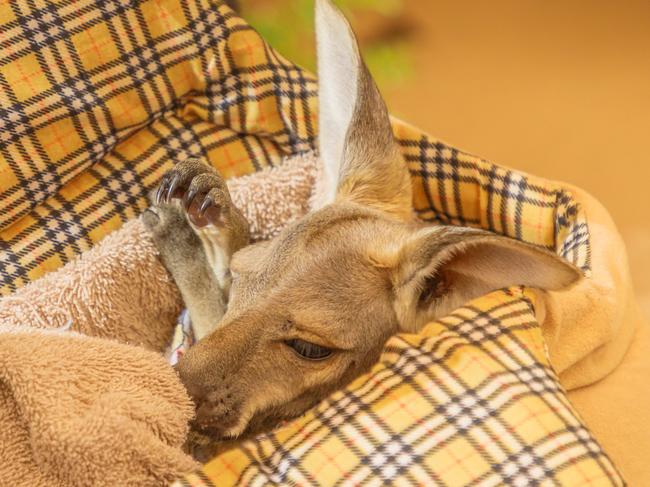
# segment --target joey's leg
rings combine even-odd
[[[212,331],[225,313],[227,304],[224,291],[209,265],[201,242],[186,219],[182,209],[172,205],[159,205],[147,209],[142,216],[142,221],[151,233],[164,265],[172,276],[181,293],[184,302],[190,314],[196,338],[201,339]]]
[[[164,176],[154,198],[155,206],[148,210],[143,217],[146,225],[150,228],[168,269],[179,287],[189,311],[199,339],[211,331],[224,313],[230,285],[229,264],[232,254],[249,243],[249,226],[242,214],[233,204],[225,182],[214,168],[200,161],[191,159],[178,164]]]

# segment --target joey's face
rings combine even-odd
[[[331,392],[347,383],[375,362],[387,338],[397,330],[397,318],[393,304],[390,272],[374,263],[367,253],[370,242],[378,235],[384,235],[388,221],[394,226],[411,215],[411,192],[409,175],[393,136],[387,110],[373,81],[361,58],[354,35],[346,19],[329,0],[316,0],[316,21],[319,73],[319,143],[323,172],[313,198],[314,211],[270,241],[246,247],[235,254],[231,262],[233,279],[227,313],[215,331],[189,350],[178,364],[179,374],[197,404],[197,426],[219,437],[237,436],[243,432],[264,429],[281,419],[296,416]]]
[[[217,330],[189,350],[178,365],[179,374],[197,403],[197,426],[217,437],[237,436],[244,432],[264,429],[283,419],[295,416],[362,373],[376,361],[385,342],[397,329],[397,317],[392,306],[390,274],[367,254],[372,238],[379,238],[387,226],[395,234],[401,225],[356,205],[333,205],[309,215],[273,240],[244,248],[234,256],[231,266],[233,277],[228,311]]]

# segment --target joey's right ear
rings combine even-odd
[[[559,290],[572,284],[582,276],[581,271],[554,253],[533,245],[478,229],[459,227],[432,226],[422,228],[395,245],[392,250],[378,249],[373,257],[373,261],[388,269],[393,283],[394,307],[402,330],[414,331],[429,321],[445,315],[473,299],[498,289],[519,285],[548,290]]]
[[[338,200],[346,200],[373,207],[405,219],[411,219],[412,210],[410,177],[399,148],[394,138],[388,113],[378,89],[361,57],[356,39],[348,22],[340,11],[328,0],[316,0],[316,23],[319,87],[319,146],[325,172],[318,182],[312,205],[315,209]]]

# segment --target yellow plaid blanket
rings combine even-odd
[[[430,324],[417,335],[399,335],[389,340],[380,361],[373,370],[287,426],[225,453],[206,465],[202,471],[188,476],[175,486],[294,485],[439,485],[458,486],[481,485],[622,485],[613,466],[573,411],[547,361],[544,344],[534,317],[532,295],[514,288],[496,292],[474,301],[438,322]]]
[[[282,157],[316,148],[316,79],[280,56],[226,6],[212,0],[30,0],[0,3],[0,269],[3,295],[66,263],[145,208],[148,193],[172,164],[191,156],[207,159],[228,178],[276,164]],[[180,485],[390,483],[408,485],[434,482],[447,485],[622,484],[614,467],[574,413],[547,361],[530,294],[518,288],[484,296],[414,336],[397,336],[390,341],[380,363],[370,372],[294,423],[222,455]],[[588,223],[581,208],[562,187],[467,155],[396,119],[394,129],[413,176],[414,206],[421,218],[442,223],[477,226],[552,249],[589,273],[590,263]]]

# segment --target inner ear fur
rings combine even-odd
[[[320,154],[323,164],[323,174],[318,183],[313,204],[315,209],[342,199],[375,208],[405,219],[412,218],[412,194],[410,177],[399,147],[394,138],[387,109],[378,89],[361,56],[355,36],[348,22],[340,11],[328,0],[316,0],[316,22],[319,86],[319,142]]]

